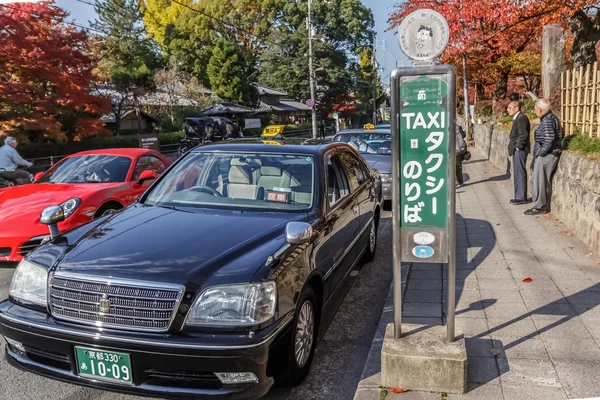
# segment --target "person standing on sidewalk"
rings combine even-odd
[[[562,145],[563,133],[560,122],[556,116],[551,110],[551,103],[546,99],[540,99],[536,102],[535,109],[536,114],[541,118],[540,126],[536,129],[534,136],[535,142],[534,149],[532,194],[534,203],[533,207],[525,212],[526,215],[536,215],[545,214],[550,211],[550,204],[552,193],[552,178],[562,152]]]
[[[513,119],[508,148],[509,156],[512,157],[514,189],[514,197],[510,201],[511,204],[516,205],[527,204],[527,171],[526,166],[528,155],[530,151],[530,122],[527,116],[521,112],[522,106],[518,101],[513,101],[508,105],[507,112]]]
[[[17,168],[22,167],[31,167],[33,164],[23,159],[16,150],[17,144],[17,140],[13,137],[8,136],[5,140],[5,145],[0,148],[0,171],[5,179],[11,181],[15,184],[19,184],[19,180],[23,181],[27,181],[31,179],[31,174],[27,171]]]
[[[457,126],[456,143],[456,181],[457,179],[456,187],[459,188],[463,186],[464,184],[463,166],[462,166],[467,149],[467,145],[465,141],[466,134],[464,130],[461,126]]]

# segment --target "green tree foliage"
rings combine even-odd
[[[367,80],[369,72],[372,81],[372,65],[370,72],[360,68],[357,55],[363,53],[365,48],[372,46],[374,22],[372,12],[357,0],[313,0],[312,9],[314,37],[313,42],[315,75],[317,82],[317,104],[319,112],[323,114],[331,112],[335,105],[348,100],[351,92],[355,91],[357,82]],[[306,25],[308,9],[307,1],[287,2],[283,10],[282,19],[269,39],[273,44],[260,57],[259,81],[266,85],[286,92],[298,100],[310,99],[309,74],[307,61],[308,47],[308,31]]]
[[[96,5],[97,19],[91,24],[93,28],[101,32],[101,36],[93,39],[101,44],[97,47],[98,53],[100,75],[109,78],[118,96],[112,96],[113,110],[116,118],[117,132],[119,132],[120,118],[122,114],[127,108],[138,104],[138,98],[154,87],[154,71],[159,67],[161,62],[156,44],[146,33],[139,7],[135,0],[99,0]]]
[[[247,75],[247,70],[254,67],[249,66],[241,48],[233,43],[224,39],[219,39],[216,43],[207,68],[207,72],[212,89],[217,96],[223,100],[250,105],[254,105],[256,101],[255,89],[248,80],[243,78]]]

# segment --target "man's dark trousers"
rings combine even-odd
[[[527,201],[527,171],[526,166],[528,155],[529,154],[525,151],[516,150],[512,158],[513,169],[514,171],[513,175],[514,187],[514,199],[518,201]]]
[[[530,122],[526,115],[521,112],[516,116],[513,122],[510,134],[508,150],[509,156],[512,156],[514,189],[514,201],[527,201],[527,178],[526,163],[530,148]]]

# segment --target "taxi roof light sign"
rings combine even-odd
[[[374,130],[375,128],[375,126],[374,125],[369,123],[369,124],[364,125],[363,129],[366,130]]]
[[[278,138],[283,138],[283,132],[285,128],[285,125],[270,125],[264,128],[262,135],[261,133],[261,138],[268,138],[273,139]]]

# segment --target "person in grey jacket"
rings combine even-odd
[[[534,203],[533,207],[525,212],[526,215],[536,215],[545,214],[550,211],[550,203],[552,192],[552,177],[558,163],[562,150],[563,131],[560,122],[554,113],[552,112],[550,102],[546,99],[539,99],[536,103],[535,112],[541,120],[540,125],[536,130],[534,136],[535,142],[533,156],[533,172],[532,195]]]
[[[16,150],[17,142],[15,138],[10,136],[5,139],[5,142],[4,146],[0,147],[0,173],[4,179],[11,181],[15,184],[19,184],[19,180],[26,181],[30,180],[31,174],[27,171],[17,168],[20,167],[31,167],[33,164],[23,159]]]

